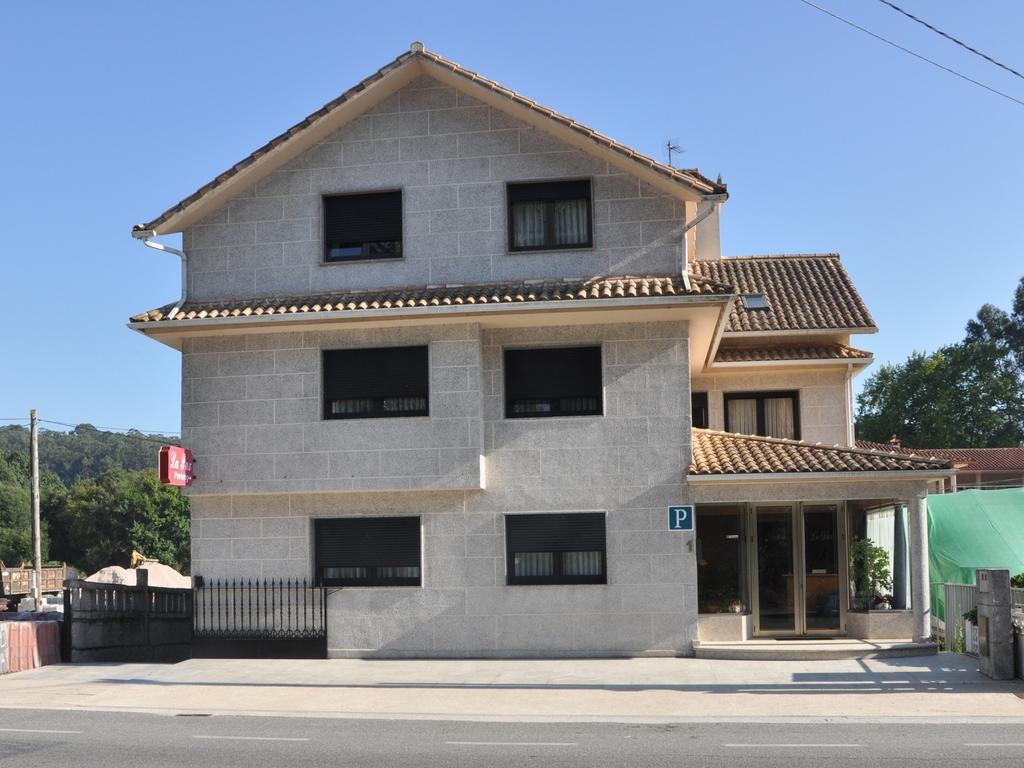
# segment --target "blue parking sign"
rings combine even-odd
[[[668,506],[668,526],[669,530],[678,531],[694,531],[694,509],[693,505]]]

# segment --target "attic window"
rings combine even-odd
[[[760,293],[754,294],[743,294],[742,299],[744,308],[748,310],[765,310],[769,309],[767,298],[764,294]]]
[[[332,262],[356,260],[398,258],[402,257],[402,191],[390,191],[381,193],[327,196],[323,198],[323,225],[325,245],[325,261]]]
[[[528,251],[585,248],[590,248],[593,244],[591,216],[591,186],[589,180],[576,180],[533,183],[521,183],[509,184],[507,188],[508,203],[509,249],[513,251]]]

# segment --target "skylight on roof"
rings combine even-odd
[[[744,308],[748,310],[765,310],[769,309],[768,301],[765,295],[759,293],[757,294],[743,294],[742,299]]]

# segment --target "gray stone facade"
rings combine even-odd
[[[341,588],[329,598],[328,642],[332,655],[631,655],[688,653],[696,633],[696,567],[682,537],[664,530],[665,505],[683,501],[683,469],[690,451],[687,326],[679,322],[494,329],[465,325],[421,329],[268,334],[193,340],[185,360],[215,355],[219,372],[241,355],[288,351],[288,367],[298,366],[290,352],[306,350],[312,362],[321,346],[398,343],[429,338],[432,388],[430,418],[321,422],[318,407],[316,365],[310,373],[249,373],[259,384],[237,384],[228,394],[252,393],[260,398],[185,402],[186,442],[197,447],[197,472],[211,475],[193,486],[193,572],[209,577],[312,577],[312,518],[352,515],[418,515],[422,521],[423,587]],[[504,514],[553,511],[595,511],[607,514],[607,585],[506,586]],[[504,417],[501,351],[508,346],[602,345],[604,416],[509,420]],[[259,376],[310,376],[307,385],[265,386]],[[452,449],[454,422],[472,447]],[[282,477],[281,460],[289,473],[299,466],[316,477]],[[249,472],[274,472],[273,480],[238,479]],[[403,474],[380,474],[384,465],[407,468]],[[185,376],[190,391],[205,377]],[[456,452],[453,464],[441,465],[446,451]]]
[[[683,203],[609,167],[607,163],[553,138],[430,78],[422,77],[263,180],[184,233],[183,244],[189,255],[189,295],[195,299],[303,294],[352,289],[620,274],[665,274],[681,270]],[[594,248],[537,253],[508,253],[505,184],[510,181],[590,177],[593,185]],[[401,260],[324,264],[321,230],[322,195],[396,189],[403,190],[404,256]]]
[[[482,379],[480,330],[475,324],[450,325],[393,329],[314,330],[188,339],[183,349],[183,439],[193,450],[199,470],[193,493],[427,490],[480,488],[483,427],[481,416]],[[400,346],[427,344],[430,358],[430,418],[327,420],[322,419],[321,352],[336,348]]]

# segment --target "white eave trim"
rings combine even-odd
[[[903,479],[934,480],[955,477],[956,469],[936,469],[833,472],[747,473],[704,475],[686,474],[686,482],[693,483],[725,484],[734,483],[799,482],[874,481],[885,479]]]
[[[127,324],[129,328],[144,333],[177,332],[201,329],[230,327],[242,325],[264,325],[270,323],[288,323],[349,322],[410,319],[425,317],[451,317],[455,319],[477,315],[558,312],[594,310],[613,310],[621,308],[684,308],[692,306],[714,306],[728,301],[728,296],[694,296],[641,297],[543,301],[531,302],[446,305],[438,306],[323,311],[313,312],[251,314],[246,316],[214,317],[176,320],[132,321]]]

